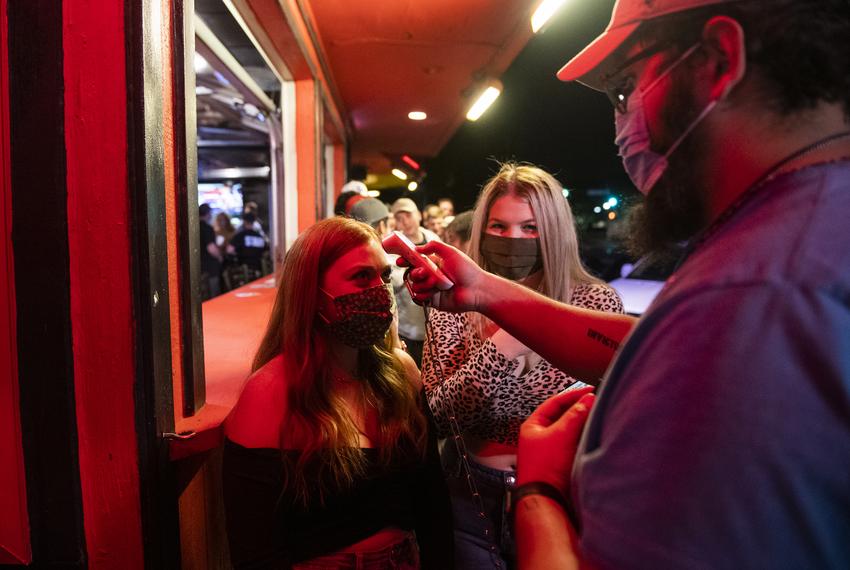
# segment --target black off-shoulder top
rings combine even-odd
[[[288,568],[292,564],[334,552],[366,538],[389,526],[414,531],[419,545],[422,568],[453,568],[452,516],[447,492],[432,435],[426,460],[385,468],[378,463],[378,449],[363,449],[368,466],[365,476],[355,481],[350,488],[325,498],[324,505],[315,500],[305,507],[296,503],[291,494],[283,490],[284,471],[292,468],[300,453],[267,448],[247,448],[226,439],[224,450],[223,485],[231,559],[235,569],[267,569]]]

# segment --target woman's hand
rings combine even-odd
[[[535,481],[542,481],[550,484],[561,491],[565,497],[569,497],[569,484],[580,437],[594,401],[593,387],[564,391],[550,398],[538,407],[521,426],[519,438],[517,485]]]
[[[467,256],[453,247],[438,241],[433,241],[416,248],[419,253],[428,255],[454,284],[452,288],[446,291],[441,291],[436,288],[434,279],[425,269],[417,268],[409,272],[408,284],[413,300],[420,304],[429,301],[436,309],[452,312],[461,312],[475,310],[479,307],[483,284],[489,275]],[[400,258],[398,263],[403,266],[407,263]]]

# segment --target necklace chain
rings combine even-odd
[[[782,169],[796,159],[821,149],[837,140],[850,137],[850,131],[844,131],[820,139],[788,155],[766,171],[763,175],[726,208],[710,226],[696,237],[688,246],[686,252],[680,261],[679,266],[695,251],[709,240],[723,226],[761,191],[767,184],[778,176],[792,171],[784,172]]]

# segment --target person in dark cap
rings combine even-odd
[[[334,207],[334,215],[339,216],[349,216],[352,207],[358,202],[366,198],[358,192],[354,191],[344,191],[336,199]]]
[[[390,215],[389,210],[385,204],[379,200],[374,198],[365,198],[352,206],[350,213],[350,217],[370,225],[376,230],[381,238],[385,237],[389,233],[388,226],[388,222]]]
[[[850,567],[850,204],[850,7],[846,0],[618,0],[607,30],[558,72],[563,81],[577,81],[606,93],[614,106],[617,146],[634,185],[646,196],[631,232],[636,248],[655,252],[682,240],[689,244],[683,261],[636,327],[626,326],[626,318],[577,311],[537,297],[533,292],[481,272],[456,250],[437,242],[418,249],[439,256],[442,269],[455,286],[437,294],[422,269],[410,273],[415,300],[430,299],[436,308],[479,311],[556,366],[593,382],[616,353],[597,396],[572,390],[544,402],[521,427],[514,511],[520,568],[797,568],[842,569]]]

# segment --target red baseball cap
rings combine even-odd
[[[602,90],[602,79],[608,58],[629,39],[642,23],[660,17],[701,7],[716,4],[728,3],[737,0],[617,0],[612,13],[612,18],[605,31],[560,69],[556,76],[563,81],[577,81],[597,90]]]

